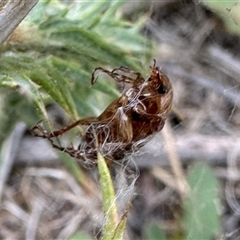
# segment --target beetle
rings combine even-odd
[[[123,88],[126,88],[126,84],[130,85],[126,90],[122,91],[121,96],[110,104],[100,116],[96,117],[89,117],[81,119],[68,126],[56,131],[50,132],[46,131],[39,123],[30,130],[35,136],[48,139],[53,147],[64,152],[77,159],[85,166],[94,166],[97,162],[97,153],[99,150],[109,164],[115,161],[123,160],[127,154],[137,150],[145,144],[151,137],[162,129],[172,105],[173,93],[171,82],[166,75],[162,73],[156,65],[156,60],[153,60],[153,64],[150,68],[150,75],[146,81],[140,73],[127,67],[122,67],[114,69],[110,71],[100,67],[96,68],[92,73],[91,84],[93,85],[97,81],[96,72],[102,72],[108,75],[117,82],[121,83]],[[68,147],[63,147],[56,144],[53,139],[78,126],[85,126],[85,131],[77,148],[72,146]]]

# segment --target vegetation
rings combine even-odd
[[[52,123],[48,117],[47,106],[54,104],[61,106],[68,115],[72,122],[82,117],[98,115],[112,100],[119,96],[119,92],[116,87],[114,81],[100,77],[94,86],[90,86],[91,73],[94,68],[99,67],[114,68],[124,65],[144,73],[148,70],[152,55],[154,43],[140,33],[146,18],[141,16],[138,21],[130,22],[123,18],[121,8],[125,1],[106,1],[73,1],[67,5],[64,1],[40,1],[14,33],[0,49],[0,147],[6,141],[6,137],[10,133],[17,122],[24,121],[30,129],[40,120],[44,121],[49,129],[53,129]],[[217,181],[209,167],[203,164],[196,164],[189,172],[186,178],[187,186],[190,190],[186,196],[181,199],[180,207],[179,228],[171,234],[167,234],[157,224],[149,224],[146,230],[146,239],[211,239],[219,234],[220,228],[218,185]],[[123,234],[126,227],[127,215],[131,205],[131,196],[127,201],[123,214],[119,214],[116,201],[118,197],[107,166],[100,153],[98,159],[99,181],[102,194],[104,218],[105,222],[102,225],[103,239],[123,239]],[[73,175],[84,188],[89,187],[85,174],[77,164],[69,157],[61,153],[57,153]],[[77,233],[70,239],[88,239],[85,235]],[[1,157],[5,154],[1,151]]]

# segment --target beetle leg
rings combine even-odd
[[[124,66],[119,67],[121,68],[113,69],[112,71],[113,73],[117,71],[121,71],[125,73],[136,75],[136,78],[134,79],[129,77],[127,77],[133,81],[130,82],[134,85],[138,85],[143,83],[144,81],[144,79],[142,77],[140,72],[136,71]]]
[[[127,76],[119,74],[120,73],[114,72],[121,69],[114,69],[113,71],[109,71],[100,67],[99,68],[95,68],[95,69],[92,74],[91,82],[92,86],[97,80],[99,78],[95,76],[96,72],[99,71],[103,72],[110,76],[112,78],[117,82],[122,82],[122,83],[124,82],[133,84],[134,81],[135,80]]]
[[[122,67],[115,69],[114,69],[111,71],[109,71],[100,67],[97,68],[96,67],[92,74],[91,82],[92,86],[97,80],[99,78],[95,76],[95,75],[97,71],[101,71],[105,73],[111,77],[116,81],[119,82],[123,82],[133,84],[133,85],[136,84],[142,83],[144,80],[139,72],[132,70],[126,67]],[[127,76],[117,72],[118,71],[130,74],[132,74],[136,75],[136,78],[132,78],[129,76]]]
[[[122,66],[118,68],[112,70],[112,74],[113,73],[117,71],[120,71],[126,73],[136,75],[137,77],[141,76],[141,73],[137,71],[136,71],[124,66]]]
[[[79,150],[75,149],[72,147],[63,147],[58,145],[54,143],[53,139],[47,136],[44,136],[45,139],[46,137],[48,141],[49,141],[53,148],[60,150],[60,151],[68,153],[69,155],[75,158],[80,159],[84,159],[84,156],[81,155]]]
[[[35,125],[31,130],[31,133],[36,136],[38,137],[47,138],[53,138],[63,134],[64,133],[75,127],[79,125],[88,125],[97,120],[95,117],[89,117],[87,118],[81,119],[77,121],[72,124],[61,129],[56,131],[54,131],[50,133],[46,130],[42,128],[39,124]],[[38,130],[41,134],[38,133],[34,130]]]

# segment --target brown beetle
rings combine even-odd
[[[97,70],[106,73],[116,81],[122,83],[124,87],[126,82],[132,85],[123,92],[121,97],[112,102],[99,117],[90,117],[79,120],[64,128],[51,133],[42,128],[39,124],[33,127],[31,131],[35,136],[45,138],[49,140],[53,147],[69,154],[73,157],[79,159],[86,166],[96,165],[97,159],[97,151],[100,151],[103,156],[109,163],[113,161],[124,159],[127,153],[131,152],[139,148],[145,144],[149,137],[158,132],[162,129],[172,104],[173,92],[171,84],[168,78],[156,66],[156,60],[151,68],[150,77],[146,80],[142,77],[140,73],[132,70],[126,67],[121,67],[111,71],[101,68],[96,68],[93,72],[91,82],[93,84],[97,81],[96,74]],[[82,137],[81,142],[78,148],[70,147],[65,148],[54,143],[53,139],[79,125],[85,127],[85,132]]]

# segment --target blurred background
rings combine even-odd
[[[129,156],[132,170],[127,173],[113,171],[112,176],[116,190],[118,206],[120,212],[124,209],[130,196],[132,200],[124,235],[125,239],[240,239],[240,190],[239,185],[240,127],[240,36],[240,1],[218,1],[176,1],[39,1],[14,31],[0,46],[0,184],[0,239],[100,239],[104,220],[98,174],[97,169],[84,169],[73,159],[65,154],[55,150],[44,140],[32,136],[29,130],[42,119],[47,129],[59,129],[81,118],[88,116],[97,116],[115,99],[120,96],[120,86],[102,73],[94,86],[90,86],[91,73],[95,67],[103,67],[110,70],[124,65],[140,72],[147,78],[154,58],[161,70],[172,82],[174,93],[173,107],[163,131],[157,134],[153,139],[137,152]],[[0,5],[1,13],[7,9]]]

